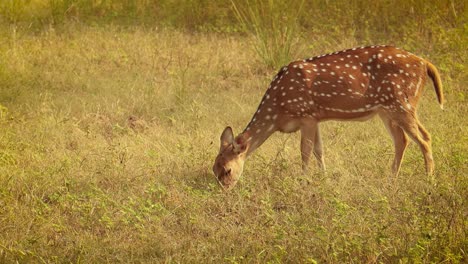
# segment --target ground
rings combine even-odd
[[[298,134],[275,134],[247,160],[241,181],[231,192],[222,192],[210,170],[219,147],[219,135],[228,124],[238,133],[247,125],[271,79],[278,70],[265,66],[257,59],[249,36],[208,33],[187,33],[173,29],[125,28],[110,25],[99,27],[72,25],[59,31],[47,30],[40,33],[16,32],[17,36],[2,40],[0,82],[0,262],[98,262],[265,263],[416,262],[466,262],[467,242],[467,140],[466,103],[462,94],[467,82],[442,69],[447,101],[445,111],[440,110],[432,85],[427,85],[419,109],[420,120],[432,135],[436,170],[432,177],[425,174],[423,157],[413,142],[405,155],[400,176],[392,178],[390,167],[393,156],[392,142],[380,120],[375,119],[365,122],[321,122],[327,172],[321,174],[314,165],[308,175],[301,174]],[[340,46],[328,45],[302,50],[301,56],[307,57],[354,46],[355,41],[344,39]],[[428,57],[436,66],[446,63],[435,57]]]

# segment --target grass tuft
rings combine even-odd
[[[303,14],[304,8],[304,1],[296,1],[292,3],[288,3],[283,1],[252,1],[246,0],[245,2],[231,1],[231,2],[237,18],[244,31],[251,33],[254,37],[254,41],[253,45],[262,62],[275,69],[280,67],[290,62],[297,49],[301,31],[299,23],[299,19]]]

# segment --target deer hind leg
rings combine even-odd
[[[411,116],[407,115],[404,121],[398,123],[403,129],[411,138],[414,141],[418,144],[421,150],[425,160],[426,173],[432,174],[434,169],[434,164],[431,145],[430,135],[415,116]]]
[[[307,119],[309,120],[304,121],[301,126],[301,146],[302,168],[305,173],[308,169],[308,166],[311,153],[315,143],[318,129],[317,122],[314,120]],[[320,149],[321,151],[321,146]],[[315,154],[315,149],[314,152]]]
[[[431,137],[429,133],[423,126],[420,122],[421,121],[417,120],[418,129],[422,136],[425,141],[429,144],[431,144]]]
[[[313,152],[316,158],[319,168],[323,171],[327,170],[326,169],[324,162],[323,155],[323,145],[319,130],[319,127],[317,123],[315,135],[314,147]]]
[[[392,166],[392,171],[395,177],[398,176],[400,169],[405,150],[409,143],[408,138],[402,128],[398,126],[398,124],[393,121],[385,115],[380,115],[380,116],[384,123],[389,133],[391,134],[394,145],[395,153],[394,160]]]

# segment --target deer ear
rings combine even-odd
[[[247,143],[245,139],[244,134],[240,134],[242,135],[237,136],[234,141],[233,143],[234,151],[239,154],[245,152],[247,149]]]
[[[233,143],[233,137],[234,139],[233,133],[231,127],[227,126],[229,127],[226,127],[222,133],[222,134],[220,138],[220,143],[221,141],[220,147],[220,151],[227,147],[229,145]]]

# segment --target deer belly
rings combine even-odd
[[[347,120],[364,121],[369,119],[378,112],[377,111],[381,106],[379,103],[373,102],[364,98],[347,98],[347,100],[336,100],[324,101],[318,102],[318,111],[316,114],[316,118],[319,120]]]
[[[350,113],[338,113],[330,112],[324,111],[326,112],[321,113],[317,116],[317,120],[322,121],[333,120],[348,121],[346,120],[353,121],[365,121],[371,118],[376,114],[377,114],[377,111],[373,110],[375,111],[370,111]]]

